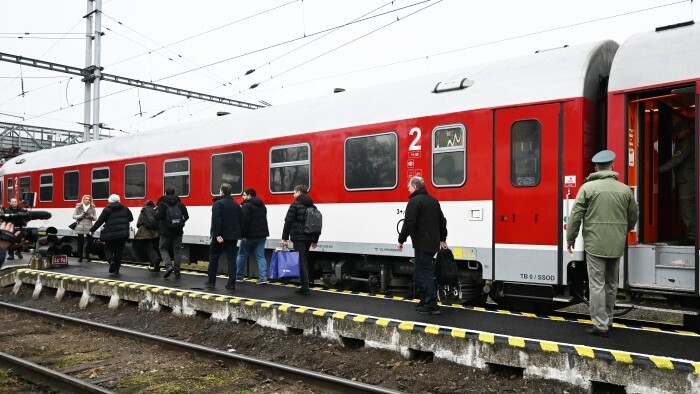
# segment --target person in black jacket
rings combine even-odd
[[[447,248],[446,238],[447,236],[446,219],[443,214],[438,200],[428,194],[423,178],[415,176],[409,180],[408,188],[410,195],[398,241],[398,247],[400,251],[410,235],[414,251],[414,269],[416,288],[421,297],[417,311],[422,314],[441,314],[437,302],[432,261],[433,257],[440,248]]]
[[[236,271],[236,263],[238,247],[237,246],[238,239],[241,238],[241,231],[243,223],[243,215],[241,207],[231,198],[231,186],[227,183],[223,183],[220,188],[221,192],[221,196],[214,198],[214,203],[212,207],[211,229],[210,232],[211,237],[210,252],[208,271],[208,280],[205,284],[206,288],[214,288],[218,269],[218,263],[220,256],[225,252],[227,256],[228,282],[225,288],[231,290],[235,290]]]
[[[121,265],[124,247],[129,237],[129,230],[130,224],[133,220],[133,216],[130,209],[121,204],[119,195],[113,194],[108,197],[108,205],[104,208],[99,217],[90,229],[91,235],[104,224],[100,234],[100,240],[104,241],[107,251],[107,255],[109,262],[109,274],[119,275],[119,270]]]
[[[20,207],[17,198],[10,198],[10,206],[4,210],[6,214],[11,214],[26,213],[27,209]],[[24,259],[21,253],[23,245],[19,244],[17,245],[13,245],[7,250],[8,254],[7,259],[9,260],[13,260],[16,254],[18,259]],[[16,217],[7,221],[13,223],[15,229],[21,232],[26,225],[27,224],[26,220],[20,217]]]
[[[160,227],[158,232],[160,237],[159,244],[160,253],[162,260],[165,264],[166,270],[164,274],[164,278],[168,278],[174,271],[176,280],[180,278],[182,239],[184,232],[183,228],[189,217],[187,209],[175,192],[174,188],[167,188],[164,195],[158,200],[155,215],[156,219],[160,220]],[[182,217],[180,225],[173,226],[172,222],[168,223],[168,209],[177,206]],[[169,254],[172,249],[173,257]]]
[[[316,248],[320,234],[308,234],[303,231],[306,209],[310,207],[317,208],[308,194],[308,187],[305,185],[297,185],[294,189],[294,196],[295,200],[289,207],[285,219],[282,237],[282,242],[286,247],[290,238],[293,243],[294,250],[299,252],[300,276],[301,288],[294,292],[303,295],[310,295],[310,286],[307,254],[311,248]]]
[[[253,189],[247,189],[242,193],[243,201],[242,205],[243,217],[242,239],[238,253],[237,262],[237,272],[236,279],[241,281],[244,277],[244,269],[248,262],[249,255],[254,255],[258,264],[258,284],[262,285],[267,284],[267,262],[265,258],[265,248],[266,240],[269,235],[269,231],[267,219],[267,210],[262,200],[256,196],[256,191]]]

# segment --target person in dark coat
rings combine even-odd
[[[160,268],[160,258],[156,249],[156,247],[159,235],[157,229],[148,228],[147,216],[146,211],[149,210],[153,211],[153,215],[155,215],[155,203],[151,200],[147,200],[142,209],[137,220],[137,231],[134,237],[134,245],[147,255],[150,263],[149,271],[154,272],[159,272]]]
[[[2,222],[0,225],[0,269],[5,262],[6,252],[8,248],[19,240],[20,231],[15,231],[14,226],[11,222]],[[2,209],[0,206],[0,212]]]
[[[310,196],[308,196],[308,186],[304,185],[297,185],[294,189],[294,195],[295,201],[290,205],[286,214],[282,237],[282,242],[286,247],[290,238],[293,243],[294,250],[299,252],[299,259],[301,288],[294,292],[303,295],[310,295],[310,287],[308,263],[308,253],[311,248],[316,248],[320,234],[308,234],[303,231],[306,209],[310,207],[316,208]]]
[[[211,288],[215,287],[216,277],[218,270],[218,263],[220,256],[225,252],[227,256],[228,282],[225,287],[230,290],[235,290],[236,271],[236,263],[238,247],[237,246],[238,239],[241,238],[241,231],[243,223],[243,215],[241,207],[231,198],[231,186],[227,183],[223,183],[220,188],[221,196],[214,198],[214,203],[212,207],[212,212],[210,236],[211,236],[210,253],[208,271],[208,280],[204,286]]]
[[[425,182],[422,177],[414,176],[409,180],[408,189],[410,194],[409,201],[405,210],[404,218],[397,245],[400,251],[410,235],[414,252],[414,271],[416,282],[416,288],[421,297],[418,306],[418,312],[422,314],[441,314],[437,302],[432,261],[433,257],[440,248],[447,248],[446,239],[447,235],[446,220],[441,209],[439,201],[435,198],[429,195],[425,187]]]
[[[164,278],[168,278],[174,271],[176,279],[180,279],[181,256],[183,229],[184,225],[189,218],[188,212],[186,207],[175,193],[174,188],[167,188],[164,195],[158,200],[156,209],[155,216],[161,223],[159,230],[160,241],[159,242],[159,247],[162,260],[165,264],[166,270],[164,274]],[[183,225],[178,227],[173,227],[167,220],[167,209],[177,205],[182,215]],[[173,256],[170,255],[170,249],[173,252]]]
[[[4,210],[4,214],[13,214],[26,213],[28,210],[19,206],[19,202],[17,198],[10,198],[10,206]],[[15,252],[18,259],[23,259],[23,255],[21,254],[22,248],[21,243],[16,245],[12,245],[7,251],[8,252],[7,257],[8,260],[13,260],[15,257]],[[26,226],[27,222],[26,220],[20,217],[16,217],[7,221],[13,223],[15,230],[19,230],[22,234],[23,233],[22,229]]]
[[[243,201],[242,205],[243,217],[242,241],[238,252],[237,265],[237,280],[242,280],[244,277],[244,269],[247,264],[249,255],[254,255],[258,264],[258,284],[267,284],[267,262],[265,258],[265,245],[269,232],[267,217],[267,210],[262,200],[256,196],[256,191],[253,189],[247,189],[242,193]]]
[[[119,270],[121,265],[124,247],[129,237],[129,230],[130,224],[133,220],[133,216],[131,212],[128,208],[121,204],[119,195],[113,194],[108,197],[108,204],[103,210],[97,220],[90,229],[90,233],[94,233],[98,229],[104,224],[100,234],[100,240],[104,241],[106,246],[109,263],[109,274],[119,275]]]

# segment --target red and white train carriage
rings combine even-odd
[[[657,90],[684,97],[682,113],[695,119],[696,84],[700,75],[697,26],[688,26],[633,37],[620,49],[612,40],[566,47],[410,80],[121,137],[26,154],[11,160],[0,169],[2,191],[6,199],[21,192],[37,192],[35,208],[52,212],[53,217],[41,225],[53,225],[68,235],[71,212],[82,194],[91,194],[99,208],[113,192],[136,214],[146,199],[157,199],[167,187],[175,187],[192,216],[185,229],[184,241],[188,260],[206,260],[211,200],[222,181],[230,182],[238,195],[245,188],[255,188],[267,206],[271,233],[267,246],[272,249],[281,237],[284,215],[296,184],[309,184],[311,196],[324,214],[324,230],[314,259],[317,273],[328,283],[344,285],[361,280],[384,292],[411,285],[411,248],[396,249],[396,238],[408,194],[405,186],[412,175],[423,175],[430,193],[439,198],[448,221],[448,242],[458,260],[461,273],[460,299],[481,302],[487,292],[499,303],[546,305],[577,301],[575,294],[585,294],[585,269],[581,244],[571,257],[564,251],[564,229],[568,209],[584,179],[592,169],[589,158],[606,144],[618,153],[617,169],[637,188],[641,160],[648,159],[643,170],[654,173],[658,160],[634,144],[661,136],[634,132],[630,122],[640,122],[644,112],[629,110]],[[641,221],[639,234],[647,238],[631,237],[624,273],[627,287],[639,276],[634,259],[645,259],[649,248],[640,248],[680,231],[678,222],[650,237],[648,228],[656,225]],[[685,248],[694,265],[694,290],[672,289],[670,293],[698,297],[697,248]],[[644,201],[643,209],[660,209],[661,198],[655,207]],[[608,77],[614,89],[607,95]],[[606,101],[610,96],[607,124]]]

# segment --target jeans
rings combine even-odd
[[[158,240],[154,238],[152,239],[142,239],[134,240],[134,247],[147,255],[149,262],[151,267],[155,268],[159,266],[158,261],[159,263],[160,258],[157,251],[156,252],[155,243]]]
[[[267,262],[265,258],[265,248],[266,238],[249,238],[242,241],[238,252],[237,263],[237,271],[236,278],[240,280],[244,279],[244,269],[248,262],[249,255],[254,255],[258,264],[258,278],[259,282],[263,282],[267,281]]]
[[[435,253],[423,251],[415,249],[414,262],[414,272],[416,280],[416,290],[420,297],[420,300],[429,306],[437,306],[436,287],[435,288],[433,265],[432,261]]]
[[[173,268],[176,275],[180,273],[182,240],[182,235],[160,235],[159,247],[162,260],[165,265],[166,269]],[[173,253],[172,260],[169,251],[172,246]]]
[[[309,249],[310,251],[311,242],[295,241],[297,242],[293,242],[294,250],[299,252],[300,277],[301,285],[301,291],[308,290],[310,286],[309,277],[308,260],[307,256]]]
[[[225,252],[227,256],[227,266],[229,278],[228,279],[228,285],[235,285],[236,273],[236,264],[238,249],[237,244],[238,240],[226,240],[222,243],[219,243],[213,238],[210,247],[210,252],[208,270],[208,282],[211,284],[215,284],[218,270],[218,264],[220,256]]]

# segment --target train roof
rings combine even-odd
[[[700,27],[696,23],[672,28],[662,28],[657,31],[640,33],[632,36],[623,43],[615,56],[610,74],[609,87],[610,92],[623,91],[655,86],[676,82],[692,80],[700,78]]]
[[[594,99],[601,79],[608,75],[613,56],[619,45],[613,41],[600,41],[591,43],[543,51],[538,53],[387,84],[245,112],[241,112],[208,120],[188,123],[106,140],[95,141],[28,153],[8,161],[0,170],[0,175],[114,160],[145,157],[170,152],[185,151],[225,145],[241,141],[262,140],[275,137],[344,128],[469,110],[584,97]],[[438,83],[459,82],[466,78],[474,83],[468,88],[440,93],[432,93]]]

